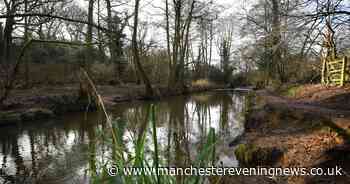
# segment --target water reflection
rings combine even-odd
[[[111,148],[102,141],[96,141],[101,137],[96,130],[105,130],[106,126],[100,113],[79,113],[66,115],[63,119],[32,123],[15,127],[2,127],[0,131],[0,157],[1,173],[0,183],[89,183],[88,171],[95,170],[99,167],[98,163],[104,163],[106,159],[111,158]],[[228,147],[229,142],[244,132],[243,119],[243,113],[244,96],[219,92],[211,92],[197,95],[174,97],[156,103],[156,118],[157,140],[162,160],[169,165],[181,167],[191,164],[210,129],[214,128],[217,135],[216,156],[216,164],[227,166],[238,166],[232,149]],[[121,133],[127,150],[132,153],[134,149],[132,140],[138,137],[143,131],[147,131],[146,137],[151,143],[152,135],[151,130],[146,128],[151,102],[135,102],[118,105],[111,112],[114,118],[118,118],[124,123]],[[145,145],[145,152],[153,152],[153,144]]]

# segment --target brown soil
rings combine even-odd
[[[55,96],[63,96],[78,95],[79,87],[78,83],[75,85],[56,86],[40,87],[36,87],[29,89],[16,89],[11,91],[11,95],[5,102],[6,105],[11,107],[9,109],[24,108],[35,106],[42,106],[47,103],[44,99]],[[98,91],[101,95],[106,104],[111,105],[115,103],[113,98],[121,97],[131,99],[132,97],[136,97],[141,95],[143,91],[143,85],[130,85],[120,86],[116,87],[108,85],[98,85],[97,88]]]
[[[305,85],[307,86],[303,86],[298,89],[296,94],[295,99],[300,102],[313,103],[326,108],[342,110],[350,110],[350,86],[340,87],[332,86],[334,87],[329,87],[322,85]]]
[[[294,98],[279,96],[267,91],[258,91],[256,99],[258,108],[252,110],[246,124],[246,128],[245,141],[258,147],[265,148],[276,148],[283,151],[283,155],[278,162],[270,166],[276,167],[304,167],[309,168],[313,167],[330,168],[337,166],[343,168],[343,176],[295,176],[270,178],[264,177],[258,177],[262,183],[290,183],[295,184],[312,183],[350,183],[350,148],[349,144],[350,132],[350,88],[324,87],[320,85],[307,85],[299,88],[299,91]],[[249,183],[255,179],[244,177],[246,181],[241,183]]]

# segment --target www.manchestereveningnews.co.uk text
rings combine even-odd
[[[251,168],[229,167],[196,167],[192,166],[184,168],[178,167],[160,167],[156,168],[128,167],[120,169],[115,166],[110,166],[112,167],[108,167],[107,171],[110,176],[123,175],[136,175],[134,176],[143,175],[166,175],[175,176],[179,175],[186,176],[233,176],[237,175],[248,176],[338,176],[343,175],[342,168],[337,166],[333,168],[306,168],[302,167],[290,168],[276,168],[278,167],[271,168],[261,167]]]

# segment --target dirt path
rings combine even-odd
[[[257,95],[261,97],[263,102],[269,105],[270,107],[283,109],[297,112],[298,113],[303,113],[308,114],[311,116],[317,116],[321,117],[326,118],[337,124],[339,126],[345,129],[350,128],[350,110],[348,110],[350,104],[349,102],[336,99],[338,95],[344,96],[348,96],[350,99],[350,91],[346,93],[342,90],[335,88],[334,90],[326,89],[328,93],[332,93],[334,96],[327,95],[328,98],[322,98],[322,100],[319,98],[315,98],[315,96],[319,96],[319,93],[324,94],[326,93],[321,90],[317,92],[314,92],[312,96],[307,97],[305,96],[301,98],[300,97],[296,98],[290,98],[276,95],[270,92],[266,91],[257,91]],[[326,103],[327,101],[331,101],[331,98],[333,102]],[[334,101],[338,101],[336,105]]]

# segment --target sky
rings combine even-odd
[[[141,0],[140,5],[139,22],[147,22],[148,29],[147,32],[147,39],[155,41],[160,47],[165,47],[166,40],[165,30],[157,25],[161,22],[164,22],[165,17],[164,14],[165,4],[165,0]],[[243,12],[244,8],[248,9],[252,6],[250,5],[256,1],[254,0],[213,0],[214,3],[219,5],[223,7],[223,11],[221,11],[218,17],[221,18],[231,15],[236,15]],[[130,13],[134,11],[134,1],[130,0],[126,5],[117,8],[117,11],[126,10]],[[234,35],[235,40],[233,43],[233,47],[237,47],[240,46],[243,40],[240,38],[239,31],[239,26],[237,26]],[[218,63],[219,59],[219,52],[216,45],[213,45],[213,50],[212,52],[214,63]],[[88,7],[88,1],[76,0],[77,3],[86,8]],[[130,38],[131,36],[131,29],[126,29],[125,31]],[[197,51],[195,40],[193,46],[195,56]],[[210,0],[199,0],[205,2],[210,2]],[[128,22],[132,25],[132,19]],[[168,1],[172,3],[172,0]]]
[[[155,7],[165,7],[165,0],[141,0],[141,6],[140,10],[141,12],[139,17],[141,21],[154,22],[158,22],[164,20],[164,14],[163,10],[159,10],[159,9]],[[223,11],[217,16],[220,18],[226,17],[231,14],[236,15],[243,12],[243,7],[249,9],[250,5],[253,2],[250,0],[213,0],[213,2],[223,7]],[[162,28],[153,27],[149,32],[151,38],[159,42],[165,42],[166,35],[165,34],[165,30]],[[240,46],[242,41],[239,34],[239,26],[236,27],[234,34],[235,41],[233,43],[233,47],[237,47]],[[218,64],[220,58],[218,49],[216,45],[214,45],[212,53],[213,59],[213,63]],[[196,56],[197,51],[196,44],[194,40],[193,44],[194,48],[194,53]],[[210,2],[208,0],[203,2]],[[214,39],[214,44],[215,44],[215,37]]]
[[[153,40],[161,46],[165,46],[165,41],[166,37],[165,34],[165,30],[157,25],[161,22],[163,22],[165,18],[164,16],[165,0],[140,0],[140,7],[139,22],[147,22],[148,29],[147,34],[147,38]],[[248,8],[249,10],[250,4],[255,0],[213,0],[213,2],[223,7],[223,8],[218,17],[224,17],[233,14],[243,13],[243,7]],[[134,0],[125,0],[129,3],[114,9],[119,10],[126,10],[130,13],[134,11]],[[83,8],[87,10],[88,4],[88,0],[73,0],[78,4],[82,6]],[[241,41],[238,34],[238,30],[236,30],[234,35],[235,39],[234,45],[237,46],[239,45]],[[213,47],[213,55],[214,59],[218,59],[218,52],[215,45]],[[126,28],[126,32],[129,37],[131,37],[131,30]],[[4,0],[0,0],[0,11],[1,9],[3,1]],[[204,2],[210,2],[210,0],[198,0]],[[4,21],[4,19],[0,19],[0,23]],[[132,19],[130,19],[129,23],[132,24]],[[104,10],[103,14],[107,14]],[[197,51],[194,47],[195,53]],[[194,42],[193,46],[196,47]],[[104,0],[99,0],[102,2]],[[172,2],[171,0],[168,2]]]

